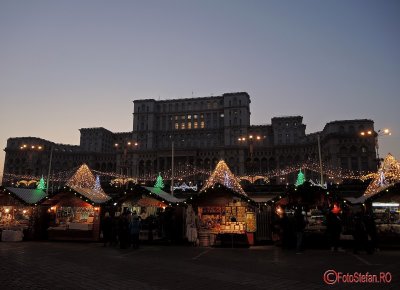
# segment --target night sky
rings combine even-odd
[[[286,115],[301,115],[309,133],[321,130],[328,121],[367,118],[375,121],[375,129],[390,128],[394,135],[380,139],[380,156],[390,152],[400,159],[400,1],[231,1],[132,1],[10,1],[0,0],[0,142],[3,149],[9,137],[35,136],[60,143],[79,144],[79,128],[102,126],[114,132],[132,131],[133,100],[144,98],[164,99],[215,96],[230,92],[247,91],[251,97],[251,124],[269,124],[272,117]],[[0,153],[0,173],[4,162],[4,152]]]

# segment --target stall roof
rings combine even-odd
[[[143,187],[147,190],[156,195],[164,200],[168,202],[175,203],[183,202],[186,199],[179,199],[166,192],[165,192],[159,188],[151,187]]]
[[[363,196],[357,197],[349,197],[343,198],[348,201],[352,204],[359,204],[363,203],[370,197],[372,196],[361,195]]]
[[[265,203],[269,201],[274,199],[277,196],[265,196],[261,197],[251,197],[251,199],[257,203]]]
[[[46,197],[47,197],[46,193],[44,191],[37,189],[16,188],[10,187],[6,187],[6,189],[10,192],[14,194],[20,199],[23,201],[28,204],[33,204],[37,203]]]
[[[106,194],[102,192],[87,188],[82,188],[78,187],[70,186],[70,188],[95,203],[100,203],[98,204],[104,203],[110,200],[111,198]]]

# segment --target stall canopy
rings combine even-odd
[[[111,200],[111,199],[103,190],[100,185],[100,181],[98,176],[95,178],[87,165],[83,164],[68,181],[65,185],[80,195],[84,198],[90,200],[92,203],[101,204]]]
[[[27,204],[31,205],[36,204],[40,202],[46,198],[47,196],[45,192],[39,189],[31,189],[21,188],[5,187],[6,191],[8,192],[24,203]]]
[[[180,203],[184,201],[184,199],[180,199],[175,197],[168,193],[164,191],[159,188],[155,187],[144,187],[148,192],[150,195],[152,194],[164,201],[170,203]]]

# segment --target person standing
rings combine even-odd
[[[354,248],[353,250],[354,254],[358,254],[360,250],[367,250],[368,235],[367,233],[363,215],[362,213],[357,213],[354,217],[353,221],[354,225],[353,238],[354,236]]]
[[[112,240],[112,224],[113,222],[110,216],[109,212],[106,212],[104,218],[102,222],[101,230],[103,234],[103,246],[106,247],[108,242],[111,246]]]
[[[296,235],[296,253],[299,254],[302,252],[303,248],[303,240],[304,230],[306,226],[306,223],[305,218],[302,212],[301,208],[297,208],[295,212],[294,219]]]
[[[139,215],[138,217],[136,213],[134,210],[133,215],[131,221],[129,225],[130,234],[131,238],[132,247],[136,249],[139,248],[139,238],[141,227],[141,221]]]
[[[331,250],[337,252],[339,246],[340,236],[342,228],[342,222],[339,215],[334,213],[332,210],[330,210],[327,217],[327,233],[329,237],[330,244]]]

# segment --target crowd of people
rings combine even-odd
[[[106,212],[102,221],[101,226],[101,231],[103,239],[104,247],[109,246],[115,246],[119,245],[121,249],[132,247],[136,249],[139,248],[140,241],[139,236],[141,228],[141,218],[137,215],[136,211],[131,212],[129,211],[125,211],[120,215],[116,214],[116,216],[112,217],[110,216],[109,212]]]
[[[352,238],[353,251],[356,255],[362,251],[371,254],[378,249],[378,240],[377,229],[373,215],[371,211],[365,210],[351,215],[347,230],[351,233]],[[304,248],[304,235],[308,222],[305,212],[299,207],[289,216],[284,209],[275,226],[275,232],[279,237],[279,242],[283,249],[295,248],[297,253],[301,253]],[[326,226],[325,236],[331,250],[335,252],[342,250],[341,245],[341,238],[344,228],[343,229],[344,224],[341,213],[334,211],[332,207],[326,214],[324,225]]]

